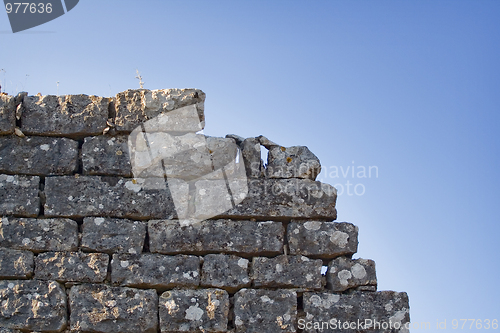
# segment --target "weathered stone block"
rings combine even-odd
[[[86,137],[82,149],[83,172],[87,175],[111,175],[127,177],[132,177],[132,169],[128,147],[128,136],[119,136],[113,137],[101,135],[102,136]]]
[[[106,285],[92,284],[83,284],[71,288],[69,295],[69,303],[71,311],[70,321],[71,331],[84,332],[129,333],[156,333],[158,326],[158,297],[155,290],[142,290],[130,288],[110,287]]]
[[[180,332],[226,332],[227,328],[229,308],[229,297],[226,291],[218,289],[201,289],[197,290],[173,290],[165,292],[159,297],[159,311],[161,332],[167,333]]]
[[[164,179],[130,179],[113,177],[83,176],[78,177],[70,176],[46,177],[45,186],[46,201],[45,206],[45,216],[83,217],[88,216],[103,216],[120,217],[136,219],[171,218],[176,216],[174,205]]]
[[[47,96],[28,96],[23,99],[21,120],[23,133],[27,135],[59,136],[76,137],[81,137],[102,134],[107,125],[109,98],[83,95],[77,95],[57,96],[49,95]]]
[[[28,176],[8,175],[0,174],[0,215],[9,215],[29,217],[34,217],[38,216],[40,207],[39,188],[40,178],[37,176]]]
[[[16,119],[15,120],[16,104],[16,100],[15,96],[4,95],[0,95],[0,135],[12,134],[14,132]]]
[[[204,286],[219,288],[227,291],[233,293],[242,288],[250,286],[251,281],[249,277],[249,261],[250,260],[233,255],[215,254],[209,254],[204,257],[202,269],[201,285]]]
[[[12,218],[3,217],[0,221],[0,246],[5,247],[22,250],[28,250],[34,252],[57,251],[76,251],[78,247],[78,226],[75,221],[63,218],[55,219]]]
[[[306,316],[298,321],[298,328],[304,329],[304,332],[323,332],[327,333],[340,332],[410,332],[405,326],[410,321],[409,314],[409,302],[407,294],[390,291],[384,291],[380,292],[355,292],[351,294],[313,293],[306,292],[303,296],[304,311]]]
[[[342,223],[313,221],[303,222],[297,222],[293,221],[288,226],[287,234],[290,252],[290,254],[302,255],[317,258],[334,258],[343,255],[349,256],[356,253],[358,244],[358,227],[352,224],[343,222]]]
[[[106,278],[109,259],[109,255],[102,253],[61,252],[49,252],[39,254],[35,260],[36,267],[35,272],[35,278],[42,280],[55,280],[61,282],[103,282]]]
[[[11,249],[4,248],[0,248],[0,279],[24,279],[29,278],[33,275],[34,265],[34,256],[32,252],[28,251],[23,251]]]
[[[0,136],[0,172],[11,173],[35,175],[60,175],[71,174],[77,170],[78,164],[78,142],[67,138],[31,137],[22,138],[17,136]]]
[[[298,288],[301,290],[317,290],[323,288],[323,281],[321,273],[322,265],[322,259],[312,260],[303,256],[295,256],[281,255],[273,258],[259,257],[254,257],[252,263],[251,276],[254,287],[283,288]]]
[[[279,146],[274,146],[269,149],[267,166],[266,167],[266,176],[269,178],[299,178],[315,180],[321,169],[321,165],[319,160],[306,146],[295,146],[286,148]]]
[[[0,281],[0,298],[1,302],[0,321],[0,326],[9,329],[18,329],[23,331],[59,332],[66,327],[67,315],[66,294],[64,290],[57,282],[51,281],[25,280],[7,280],[5,281]]]
[[[264,171],[263,163],[261,157],[261,146],[257,138],[246,138],[240,145],[248,178],[258,178],[264,176],[263,169]]]
[[[82,233],[81,248],[86,251],[90,251],[103,252],[111,254],[116,253],[121,253],[140,254],[142,251],[146,234],[146,224],[142,222],[111,218],[92,217],[84,218],[82,229]]]
[[[185,255],[167,256],[158,254],[146,253],[141,255],[119,254],[115,254],[111,263],[111,279],[113,284],[132,287],[145,288],[153,288],[162,290],[179,287],[196,288],[200,283],[200,258],[196,256]]]
[[[184,253],[197,254],[220,253],[243,255],[249,256],[258,255],[272,255],[281,254],[283,250],[284,229],[281,222],[262,222],[219,220],[207,220],[190,224],[172,220],[150,220],[148,227],[150,246],[150,251],[167,254]]]
[[[0,328],[0,333],[23,333],[19,330],[13,330],[6,328]]]
[[[359,259],[354,260],[344,257],[338,257],[330,262],[328,266],[327,277],[327,288],[339,292],[349,289],[364,286],[374,286],[376,291],[377,282],[375,267],[375,263],[373,260]]]
[[[234,316],[235,332],[255,333],[268,332],[296,332],[295,324],[297,313],[297,295],[295,291],[287,290],[268,290],[242,289],[234,295]]]

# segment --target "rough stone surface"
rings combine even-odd
[[[287,236],[290,250],[290,254],[302,255],[317,258],[334,258],[343,255],[348,256],[356,253],[358,244],[358,227],[350,223],[322,222],[317,221],[297,222],[293,221],[288,225]]]
[[[373,286],[376,290],[377,283],[375,267],[375,263],[373,260],[359,259],[354,260],[344,257],[338,257],[330,262],[328,266],[327,277],[327,287],[333,291],[340,292],[345,290],[362,286]]]
[[[0,248],[0,279],[24,279],[29,278],[33,275],[34,265],[34,256],[32,252],[28,251],[23,251],[11,249],[4,248]]]
[[[158,254],[146,253],[141,255],[119,254],[113,255],[113,259],[111,264],[112,270],[111,279],[113,284],[132,287],[145,288],[153,288],[161,290],[180,287],[194,288],[200,285],[200,258],[196,256],[186,255],[167,256]]]
[[[46,216],[82,217],[87,216],[103,216],[120,217],[136,219],[169,218],[175,217],[175,208],[164,179],[131,179],[112,177],[86,176],[57,176],[45,178],[45,186],[46,202],[44,206]]]
[[[355,292],[351,294],[313,293],[306,292],[303,296],[304,311],[306,316],[302,323],[303,327],[311,327],[311,329],[305,329],[304,332],[325,332],[329,333],[338,332],[409,332],[404,325],[410,321],[409,314],[409,302],[407,294],[390,291],[383,291],[381,292]],[[331,322],[342,326],[344,322],[348,322],[349,324],[356,323],[356,329],[337,329],[333,326],[323,329],[314,328],[314,323]],[[372,326],[366,325],[357,328],[358,321],[362,324],[370,324],[370,320]],[[381,325],[392,325],[393,329]],[[376,321],[380,323],[379,326],[375,326]],[[301,328],[301,319],[298,323]]]
[[[246,138],[240,145],[240,149],[241,149],[248,178],[258,178],[264,176],[263,169],[264,171],[263,162],[261,156],[261,146],[257,138]]]
[[[0,136],[0,172],[33,175],[64,175],[71,174],[77,170],[78,166],[78,142],[67,138],[31,137],[22,138],[17,136]]]
[[[233,293],[242,288],[250,286],[251,282],[249,275],[249,261],[250,260],[233,255],[215,254],[209,254],[204,257],[202,269],[201,285],[207,287],[212,287],[224,289],[229,292]]]
[[[33,135],[56,136],[79,137],[102,134],[107,125],[109,99],[95,96],[79,95],[55,96],[50,95],[46,96],[28,96],[23,99],[21,120],[22,126],[22,132],[26,135]]]
[[[2,303],[0,314],[0,326],[9,329],[18,329],[23,331],[59,332],[66,326],[67,316],[66,294],[64,290],[57,282],[51,281],[25,280],[7,280],[5,281],[0,281],[0,299]]]
[[[234,295],[234,316],[235,332],[255,333],[268,332],[296,332],[295,324],[297,313],[297,295],[295,291],[287,290],[266,290],[242,289]]]
[[[321,274],[322,264],[322,259],[312,260],[303,256],[295,256],[281,255],[273,258],[259,257],[253,257],[251,273],[254,287],[279,288],[297,288],[301,290],[320,290],[323,286],[323,279]]]
[[[35,278],[42,280],[55,280],[61,282],[92,282],[96,283],[105,281],[109,260],[109,255],[102,253],[61,252],[48,252],[39,254],[35,260]]]
[[[4,95],[0,95],[0,135],[12,134],[14,131],[16,119],[15,120],[16,104],[16,100],[14,96]]]
[[[229,296],[226,291],[218,289],[202,289],[200,290],[173,290],[165,292],[159,297],[159,312],[161,332],[201,332],[226,332],[227,330],[229,307]]]
[[[38,216],[40,208],[39,188],[40,178],[37,176],[30,176],[8,175],[0,174],[0,216],[5,215],[9,215],[29,217],[34,217]]]
[[[22,250],[28,250],[34,252],[57,251],[76,251],[78,247],[78,226],[76,222],[72,220],[63,218],[55,219],[14,218],[1,217],[0,220],[0,246],[5,247]]]
[[[281,222],[262,222],[219,220],[209,220],[188,224],[173,220],[151,220],[148,226],[150,245],[150,251],[167,254],[184,253],[198,254],[217,253],[235,254],[244,256],[261,255],[272,255],[281,254],[283,250],[284,229]]]
[[[299,178],[315,180],[321,169],[321,165],[319,160],[307,147],[303,146],[284,147],[280,146],[273,146],[269,148],[268,159],[266,170],[266,176],[269,178]]]
[[[90,284],[83,284],[71,288],[69,295],[69,303],[71,311],[70,323],[72,331],[83,332],[130,333],[156,333],[158,325],[158,297],[155,290],[143,290],[131,288],[111,287],[106,285]]]
[[[115,176],[132,177],[132,168],[128,148],[128,136],[119,135],[114,137],[106,136],[86,137],[82,149],[82,153],[83,173],[86,175],[108,175]]]
[[[142,222],[111,218],[94,217],[84,218],[82,229],[81,249],[88,251],[104,252],[109,254],[118,253],[140,254],[142,251],[146,234],[146,224]]]

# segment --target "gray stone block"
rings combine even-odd
[[[109,255],[102,253],[61,252],[48,252],[39,254],[35,260],[36,267],[35,272],[35,278],[42,280],[55,280],[61,282],[92,282],[96,283],[105,281],[109,260]]]
[[[174,205],[164,179],[132,179],[112,177],[86,176],[55,176],[57,177],[46,177],[45,186],[46,201],[45,206],[45,215],[50,217],[57,216],[73,217],[96,216],[102,216],[119,217],[136,219],[171,218],[176,216]]]
[[[258,178],[264,176],[264,169],[263,162],[261,158],[261,146],[259,140],[255,138],[246,138],[240,145],[240,149],[241,149],[248,178]]]
[[[83,173],[86,175],[106,175],[115,176],[132,177],[132,170],[128,147],[128,136],[122,136],[122,135],[114,137],[101,135],[102,136],[88,137],[86,138],[82,147],[82,153]]]
[[[92,217],[84,218],[82,229],[82,233],[81,248],[85,251],[105,252],[109,254],[118,253],[140,254],[143,248],[146,234],[146,224],[143,222],[112,218]]]
[[[159,311],[161,332],[165,333],[184,332],[194,332],[198,333],[207,332],[226,332],[227,330],[229,307],[229,296],[226,291],[218,289],[200,289],[198,290],[173,290],[165,292],[159,297]]]
[[[321,165],[319,160],[306,146],[297,146],[289,147],[273,146],[269,149],[268,160],[266,168],[266,176],[269,178],[299,178],[315,180],[321,169]]]
[[[23,109],[21,117],[22,127],[22,132],[26,135],[58,136],[73,137],[81,137],[102,134],[107,125],[108,114],[109,98],[83,95],[77,95],[57,96],[49,95],[47,96],[28,96],[23,99],[22,105]]]
[[[30,176],[8,175],[0,174],[0,216],[10,215],[28,217],[34,217],[38,216],[40,208],[39,188],[40,178],[37,176]]]
[[[277,288],[297,288],[300,290],[320,290],[323,286],[323,280],[321,272],[323,262],[319,259],[313,260],[303,256],[295,256],[281,255],[273,258],[259,257],[254,257],[252,263],[251,276],[254,287]]]
[[[170,254],[182,253],[193,254],[223,253],[247,256],[262,255],[274,255],[283,253],[283,245],[284,229],[281,222],[262,222],[219,220],[207,220],[190,224],[172,220],[150,220],[148,227],[150,246],[150,251],[159,253]]]
[[[242,288],[250,286],[251,282],[249,275],[249,261],[250,260],[233,255],[215,254],[209,254],[204,257],[202,269],[201,285],[207,287],[211,287],[223,289],[231,293],[233,293]]]
[[[333,291],[340,292],[353,288],[370,286],[376,289],[377,283],[375,267],[375,263],[373,260],[359,259],[354,260],[344,257],[338,257],[330,262],[328,266],[327,277],[327,288]]]
[[[111,279],[113,284],[117,285],[142,288],[154,288],[160,290],[179,287],[194,288],[200,285],[200,258],[196,256],[184,255],[168,256],[150,253],[146,253],[141,255],[119,254],[115,254],[111,263]]]
[[[15,96],[4,95],[0,95],[0,135],[6,135],[11,134],[14,132],[16,120],[15,118],[16,106],[16,100]]]
[[[76,251],[78,247],[78,226],[76,222],[72,220],[63,218],[55,219],[14,218],[3,217],[0,221],[0,246],[21,250],[28,250],[33,252],[58,251]]]
[[[0,279],[24,279],[29,278],[33,275],[34,265],[34,256],[32,252],[28,251],[24,251],[4,248],[0,248]]]
[[[0,172],[33,175],[66,175],[71,174],[77,170],[78,166],[78,142],[67,138],[32,137],[4,136],[0,136]]]
[[[296,332],[295,324],[297,313],[297,295],[295,291],[289,290],[268,290],[242,289],[234,295],[234,316],[235,332],[255,333],[268,332]]]
[[[57,282],[51,281],[25,280],[8,280],[4,281],[0,281],[0,298],[1,302],[0,321],[0,327],[14,330],[17,329],[26,332],[40,331],[43,332],[59,332],[65,328],[67,320],[67,311],[66,294],[64,290]]]
[[[70,321],[71,331],[86,332],[127,333],[156,333],[158,326],[158,297],[155,290],[143,290],[131,288],[119,287],[110,287],[106,285],[92,284],[85,284],[72,287],[69,293],[69,304],[71,311]]]
[[[343,255],[348,256],[356,253],[358,244],[358,227],[350,223],[322,222],[317,221],[297,222],[293,221],[288,225],[287,234],[290,254],[301,255],[317,258],[334,258]]]

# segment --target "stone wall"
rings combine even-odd
[[[195,89],[145,90],[127,90],[113,98],[81,95],[59,96],[0,95],[0,332],[101,332],[106,333],[147,332],[407,332],[404,326],[409,320],[409,302],[405,292],[377,291],[375,264],[372,260],[352,259],[358,247],[358,229],[354,224],[336,221],[336,191],[332,186],[314,181],[321,168],[318,158],[305,146],[283,147],[263,137],[247,138],[231,135],[221,138],[206,137],[198,132],[204,128],[204,92]],[[261,145],[269,150],[267,164],[261,161]]]

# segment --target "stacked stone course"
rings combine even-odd
[[[232,197],[225,211],[216,210],[213,206],[228,204],[204,200],[209,192],[217,186],[217,177],[199,180],[188,198],[197,203],[198,215],[209,218],[189,221],[179,219],[178,204],[164,178],[156,174],[134,178],[133,156],[127,143],[135,128],[149,126],[154,133],[162,130],[146,122],[187,106],[200,127],[193,126],[193,119],[172,117],[169,130],[180,136],[203,129],[205,93],[198,89],[127,90],[113,98],[81,95],[55,96],[0,95],[0,332],[67,332],[136,333],[151,332],[407,332],[404,325],[409,322],[409,306],[407,294],[388,291],[377,292],[375,264],[372,260],[352,259],[358,248],[358,228],[353,224],[336,222],[336,189],[315,180],[321,168],[318,158],[305,146],[284,148],[262,136],[246,139],[235,135],[206,139],[213,165],[234,159],[236,152],[241,152],[248,189],[247,197],[237,202]],[[368,319],[379,323],[379,327],[345,327]],[[260,158],[261,145],[270,150],[266,166]],[[195,165],[182,170],[196,174]]]

